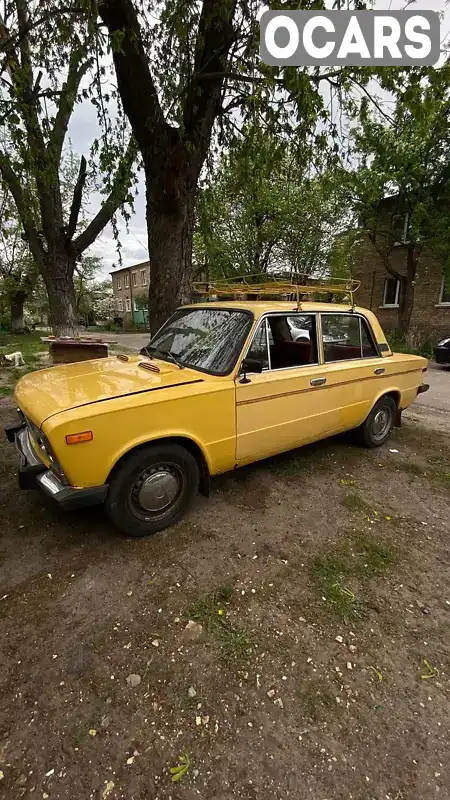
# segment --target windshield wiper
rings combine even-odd
[[[177,356],[170,350],[162,350],[154,346],[150,345],[142,348],[150,358],[152,357],[150,351],[161,356],[166,359],[177,365],[181,370],[185,367],[179,360]]]

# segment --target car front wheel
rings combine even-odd
[[[155,444],[140,449],[126,458],[112,475],[106,500],[106,510],[113,523],[120,529],[131,536],[138,537],[148,536],[174,524],[179,521],[186,512],[197,492],[199,483],[199,470],[196,458],[185,448],[177,444]]]
[[[397,412],[397,404],[391,396],[387,395],[378,400],[363,424],[357,430],[357,436],[360,443],[367,447],[372,448],[383,445],[389,437],[394,426]]]

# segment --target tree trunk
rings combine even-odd
[[[196,189],[196,181],[180,177],[177,187],[177,192],[171,195],[170,202],[161,202],[161,198],[156,196],[153,188],[147,179],[147,218],[150,264],[149,307],[149,327],[152,335],[157,331],[178,306],[190,302],[190,296],[192,273],[192,254]],[[161,177],[161,186],[167,185],[167,179]]]
[[[76,336],[79,330],[77,321],[76,308],[76,300],[73,276],[75,262],[71,263],[70,258],[65,253],[48,260],[43,271],[43,276],[47,291],[49,303],[50,324],[54,334],[58,336]]]
[[[401,278],[400,295],[398,315],[398,330],[401,338],[405,337],[409,330],[414,301],[414,286],[409,282],[407,277]]]
[[[398,315],[398,328],[400,337],[403,338],[408,334],[414,305],[415,282],[418,260],[418,255],[414,246],[409,246],[407,250],[407,275],[401,277],[399,306]]]
[[[25,292],[18,292],[12,296],[10,302],[11,324],[11,329],[13,333],[24,333],[24,303],[27,296]]]

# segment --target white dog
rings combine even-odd
[[[9,354],[5,354],[4,358],[9,362],[11,362],[14,367],[16,367],[23,366],[25,363],[21,352],[19,351]]]

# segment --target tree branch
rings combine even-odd
[[[68,6],[55,9],[53,8],[34,20],[28,19],[26,26],[19,32],[10,34],[3,25],[6,35],[3,35],[3,32],[0,33],[0,52],[4,52],[20,43],[21,39],[29,34],[33,30],[50,20],[54,19],[56,15],[72,14],[82,16],[86,15],[86,9],[82,6]]]
[[[99,14],[108,29],[119,90],[125,112],[130,122],[134,136],[142,153],[154,153],[170,140],[171,128],[166,121],[160,105],[155,85],[149,67],[148,59],[143,46],[138,18],[132,0],[100,0],[98,7]]]
[[[220,105],[222,89],[226,73],[224,69],[230,49],[237,35],[232,25],[236,8],[235,0],[203,0],[195,47],[193,77],[187,89],[183,105],[183,117],[184,139],[193,145],[202,164],[209,146],[210,134]]]
[[[21,57],[20,64],[16,61],[11,77],[20,107],[20,111],[26,131],[28,148],[34,177],[37,187],[42,219],[42,226],[47,239],[51,241],[55,234],[56,230],[62,226],[62,210],[59,193],[55,193],[54,188],[59,183],[58,164],[47,157],[46,145],[40,125],[38,113],[38,102],[34,93],[33,75],[28,34],[21,37],[20,46]],[[19,34],[23,34],[28,25],[28,16],[26,0],[15,0],[18,18]]]
[[[385,268],[392,276],[398,280],[402,280],[405,276],[393,267],[390,261],[390,250],[389,253],[379,248],[376,242],[376,234],[372,231],[373,232],[368,232],[368,236],[375,250],[380,257]]]
[[[59,103],[52,130],[49,137],[48,148],[59,163],[66,133],[75,103],[80,82],[92,63],[90,59],[82,60],[86,53],[85,49],[80,43],[78,47],[74,48],[70,57],[67,78],[62,88],[60,96]]]
[[[70,212],[67,233],[68,240],[71,241],[75,233],[78,222],[82,199],[82,195],[87,175],[87,164],[86,159],[83,155],[80,160],[79,170],[77,180],[74,189]]]
[[[31,252],[36,263],[40,264],[45,256],[45,252],[43,247],[31,213],[32,204],[27,192],[23,190],[21,182],[19,178],[12,167],[9,159],[5,154],[0,152],[0,171],[3,179],[10,191],[15,203],[24,231]]]
[[[391,125],[395,125],[395,121],[392,117],[385,113],[379,104],[375,99],[370,93],[365,86],[358,81],[353,78],[353,82],[359,87],[359,89],[363,91],[369,100],[375,107],[379,112]]]
[[[81,255],[95,240],[110,221],[119,207],[126,199],[129,189],[131,170],[137,154],[136,140],[132,137],[129,142],[126,152],[117,169],[110,192],[97,214],[91,221],[83,232],[73,241],[72,246],[77,255]]]
[[[18,68],[19,65],[17,59],[13,46],[13,40],[6,26],[2,16],[0,14],[0,36],[1,50],[5,52],[0,74],[2,74],[6,70],[11,78],[13,68]]]

